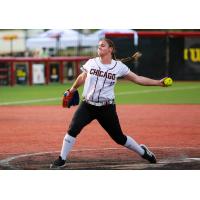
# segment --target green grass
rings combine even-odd
[[[116,99],[119,103],[132,104],[200,104],[200,82],[174,82],[173,86],[165,88],[161,87],[140,86],[133,84],[121,84],[116,87],[116,92],[120,94],[120,90],[124,92],[124,94],[118,95],[117,94]],[[130,92],[129,94],[125,94],[126,92],[124,91]]]
[[[141,86],[125,81],[118,81],[118,82],[115,88],[116,100],[117,104],[200,104],[200,82],[175,82],[172,87],[165,88],[159,87],[155,87]],[[61,105],[61,97],[64,91],[70,87],[72,83],[66,84],[58,84],[41,85],[25,86],[21,86],[17,85],[13,87],[8,86],[0,87],[0,105],[7,103],[10,105]],[[24,103],[20,101],[31,101],[33,100],[38,100],[41,102],[36,102]],[[82,93],[83,86],[79,90],[80,93]]]

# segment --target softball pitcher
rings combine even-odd
[[[96,119],[105,130],[116,143],[125,147],[135,152],[145,159],[151,163],[156,163],[156,157],[145,145],[141,145],[137,143],[134,139],[129,136],[124,134],[121,128],[116,110],[114,88],[118,77],[123,77],[128,80],[135,83],[140,85],[151,86],[164,86],[164,79],[159,80],[155,80],[140,76],[130,71],[128,67],[120,61],[115,60],[115,49],[114,45],[112,41],[108,39],[103,39],[99,41],[98,48],[98,57],[88,60],[82,67],[82,73],[78,77],[72,86],[68,91],[69,96],[70,95],[77,91],[77,88],[84,84],[83,99],[75,113],[70,124],[67,132],[63,140],[63,143],[60,155],[51,165],[51,168],[60,168],[65,165],[66,159],[76,140],[76,138],[83,128],[93,120]]]

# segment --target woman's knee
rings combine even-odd
[[[67,131],[69,135],[75,138],[77,137],[80,132],[81,131],[77,129],[73,129],[69,127],[68,131]]]
[[[124,146],[127,140],[127,137],[125,135],[121,135],[117,137],[114,137],[113,140],[118,144]]]

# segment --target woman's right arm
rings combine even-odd
[[[77,87],[79,87],[84,84],[85,80],[87,76],[87,73],[86,72],[82,72],[77,78],[70,89],[70,92],[73,92],[79,88]]]

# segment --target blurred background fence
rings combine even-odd
[[[96,56],[96,52],[99,39],[104,37],[109,38],[114,41],[117,49],[117,58],[122,58],[130,56],[136,51],[140,51],[143,55],[141,59],[132,63],[127,63],[131,70],[140,75],[158,79],[168,75],[175,80],[200,80],[200,31],[169,31],[167,30],[157,31],[122,29],[81,30],[72,30],[68,29],[64,30],[55,30],[50,30],[18,30],[0,30],[0,85],[12,85],[19,84],[23,85],[42,84],[48,84],[54,82],[58,82],[63,83],[72,80],[77,77],[80,72],[80,66],[90,58]]]

